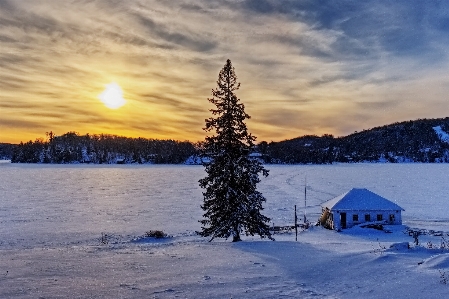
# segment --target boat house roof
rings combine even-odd
[[[362,189],[353,188],[349,191],[341,195],[321,204],[322,207],[332,210],[397,210],[404,210],[403,208],[387,199],[372,192],[364,188]]]

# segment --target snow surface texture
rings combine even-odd
[[[0,169],[0,298],[443,298],[449,291],[449,285],[442,283],[449,274],[449,249],[441,248],[442,236],[429,235],[419,236],[420,246],[414,247],[413,238],[403,233],[405,226],[388,227],[391,233],[371,229],[353,228],[339,233],[316,227],[300,233],[296,243],[292,232],[274,235],[277,241],[262,241],[256,237],[244,238],[244,242],[232,243],[219,240],[210,243],[195,234],[200,228],[202,193],[197,181],[205,175],[202,166],[171,166],[31,165],[1,164]],[[449,164],[343,164],[322,166],[267,166],[271,175],[262,181],[259,189],[267,199],[264,214],[271,217],[274,225],[292,225],[294,204],[302,213],[305,175],[307,179],[308,219],[317,220],[321,212],[320,204],[354,188],[366,188],[396,203],[405,209],[402,220],[407,226],[449,232],[447,205]],[[161,239],[141,238],[149,230],[161,230],[172,237]]]

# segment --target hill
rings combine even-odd
[[[309,135],[278,142],[260,142],[257,147],[257,151],[262,155],[258,157],[266,163],[279,164],[328,164],[336,162],[350,163],[355,162],[385,162],[398,163],[411,162],[434,163],[449,163],[449,117],[436,119],[421,119],[395,123],[366,130],[338,138],[328,134],[321,136]],[[196,144],[186,141],[160,140],[140,138],[130,138],[104,134],[96,135],[87,134],[82,136],[74,132],[69,132],[60,136],[51,135],[46,142],[42,138],[17,145],[0,143],[0,159],[11,159],[13,163],[104,163],[108,164],[123,163],[153,163],[176,164],[183,163],[187,160],[197,161],[196,157],[200,144]]]
[[[310,164],[317,164],[339,162],[424,162],[428,163],[449,162],[449,118],[441,118],[439,119],[422,119],[391,124],[336,138],[332,135],[314,136],[306,136],[284,141],[259,144],[259,149],[268,163],[281,163],[294,164],[299,163]]]

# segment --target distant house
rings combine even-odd
[[[320,224],[330,229],[339,231],[343,229],[349,228],[355,225],[371,222],[378,222],[387,224],[402,225],[401,211],[404,211],[404,209],[392,202],[366,189],[357,189],[355,188],[322,204],[322,214],[320,218]]]
[[[249,154],[249,158],[252,160],[256,160],[260,162],[260,163],[264,163],[264,158],[265,158],[263,154],[258,152],[254,152]]]

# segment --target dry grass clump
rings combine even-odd
[[[167,237],[167,233],[166,235],[163,231],[157,230],[151,230],[145,233],[145,237],[150,237],[158,239],[162,238],[166,238]]]

